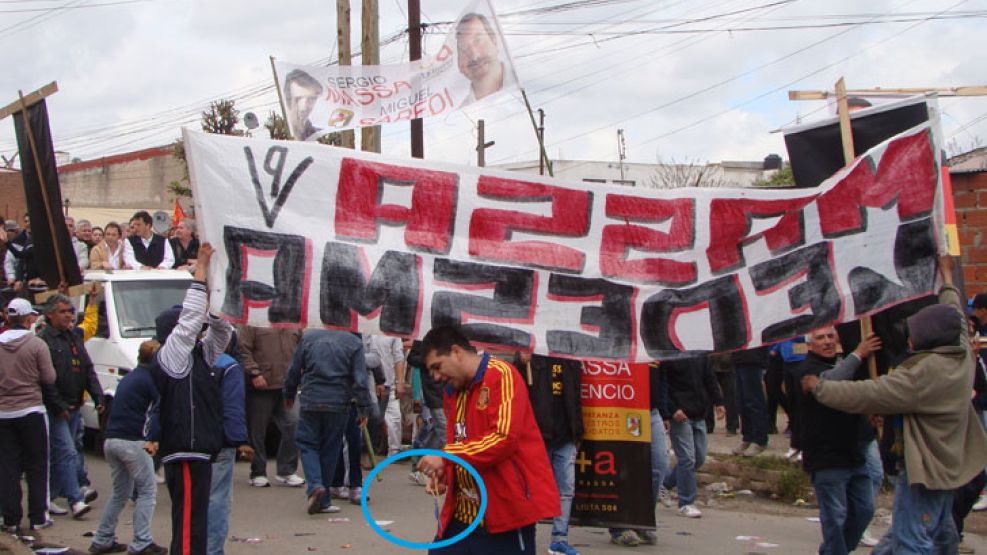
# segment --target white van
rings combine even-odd
[[[85,273],[84,280],[87,284],[95,282],[101,285],[102,291],[98,296],[98,324],[96,332],[85,344],[108,404],[112,401],[119,380],[130,370],[136,367],[139,344],[155,336],[155,318],[165,309],[181,304],[192,278],[187,270],[123,270],[113,271],[91,270]],[[100,429],[100,421],[87,394],[82,413],[86,427],[96,430]],[[89,300],[84,296],[78,299],[80,312]]]

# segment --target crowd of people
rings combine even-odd
[[[123,225],[111,221],[100,227],[84,219],[77,221],[72,216],[65,216],[64,223],[69,233],[73,250],[80,270],[163,269],[186,269],[193,272],[199,246],[194,219],[180,219],[164,236],[154,232],[152,216],[146,211],[138,211]],[[5,300],[15,296],[26,297],[29,291],[44,291],[47,287],[40,277],[34,255],[34,247],[29,214],[24,214],[21,223],[11,219],[4,223],[4,234],[0,235],[0,259],[3,263],[0,277],[5,285]]]
[[[489,504],[481,526],[461,542],[435,552],[535,553],[535,522],[553,519],[548,551],[555,555],[579,554],[567,539],[575,488],[577,451],[583,435],[579,362],[525,353],[513,353],[513,363],[476,349],[458,327],[433,328],[421,341],[329,330],[297,330],[235,326],[208,313],[207,273],[213,247],[196,241],[192,221],[181,221],[170,240],[153,233],[147,212],[137,212],[125,228],[111,222],[101,229],[67,219],[80,264],[93,268],[188,268],[194,275],[183,304],[157,316],[155,338],[141,345],[137,367],[124,373],[109,409],[85,346],[85,323],[79,327],[72,298],[56,293],[38,310],[21,294],[31,282],[30,225],[7,222],[5,277],[15,295],[6,303],[0,339],[0,493],[4,532],[23,533],[22,478],[27,482],[27,526],[32,534],[53,525],[52,514],[84,519],[98,494],[87,476],[81,407],[87,397],[105,420],[102,449],[113,478],[90,553],[223,553],[228,531],[234,461],[250,460],[250,486],[268,488],[268,432],[272,423],[280,433],[272,482],[305,490],[308,514],[339,512],[338,502],[362,503],[362,454],[395,455],[410,437],[412,446],[446,450],[476,467],[486,485]],[[654,362],[650,366],[652,507],[676,500],[679,517],[701,518],[696,475],[706,458],[708,437],[719,419],[739,441],[732,453],[748,457],[764,453],[780,407],[788,415],[789,458],[808,472],[820,510],[821,553],[850,553],[863,541],[874,546],[874,553],[950,553],[960,549],[964,518],[976,504],[983,509],[987,439],[983,425],[987,378],[976,335],[987,334],[987,295],[976,295],[969,318],[951,278],[952,260],[943,258],[940,301],[907,318],[909,354],[889,373],[872,380],[864,361],[883,346],[877,335],[865,336],[853,350],[842,350],[836,328],[827,325],[799,339],[739,353]],[[436,537],[452,537],[471,525],[480,507],[477,483],[467,471],[437,456],[418,459],[408,478],[435,494],[447,493]],[[158,481],[166,483],[172,501],[170,549],[157,545],[150,534]],[[886,476],[896,484],[892,527],[883,538],[871,538],[866,532]],[[625,548],[657,543],[654,529],[611,528],[610,541]],[[135,500],[132,540],[125,546],[116,540],[119,513],[129,499]]]

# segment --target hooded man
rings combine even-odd
[[[913,354],[892,372],[871,381],[833,381],[808,375],[802,379],[803,388],[824,405],[846,412],[861,414],[870,413],[901,416],[901,434],[904,462],[900,465],[893,510],[892,547],[894,554],[931,553],[937,536],[956,536],[951,514],[953,491],[970,481],[987,463],[987,438],[970,403],[975,366],[960,295],[952,280],[953,261],[949,256],[940,257],[940,270],[944,282],[939,294],[939,304],[926,307],[908,319],[909,345]]]

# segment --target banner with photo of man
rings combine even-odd
[[[475,0],[467,5],[436,54],[415,62],[388,65],[308,66],[276,61],[277,85],[281,91],[292,138],[298,140],[313,140],[332,132],[449,114],[471,104],[498,94],[518,90],[518,81],[494,11],[488,0]]]

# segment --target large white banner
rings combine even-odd
[[[927,124],[879,145],[818,188],[795,190],[721,189],[654,190],[561,181],[514,173],[379,156],[309,143],[238,138],[185,131],[199,230],[218,249],[210,269],[211,308],[234,322],[277,327],[324,327],[419,338],[435,325],[460,324],[478,344],[574,358],[646,361],[705,351],[727,351],[776,342],[829,323],[848,321],[933,291],[940,230],[938,146]]]
[[[518,81],[493,9],[488,0],[474,0],[468,4],[436,54],[416,62],[394,65],[306,66],[276,61],[277,85],[281,91],[292,137],[297,140],[312,140],[331,132],[442,115],[501,93],[519,90]]]

